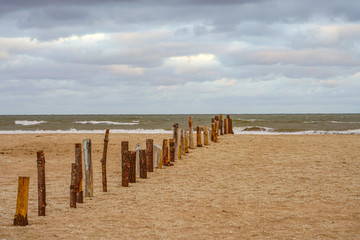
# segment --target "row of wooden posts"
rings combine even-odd
[[[153,172],[155,168],[161,168],[164,166],[173,166],[175,161],[179,159],[191,149],[195,149],[193,134],[193,118],[189,116],[188,123],[188,130],[182,130],[177,122],[173,124],[173,135],[171,139],[163,139],[162,149],[159,145],[153,143],[153,139],[146,139],[146,150],[141,149],[141,144],[136,145],[135,151],[129,151],[129,141],[121,141],[122,177],[122,187],[128,187],[130,183],[136,183],[136,175],[143,179],[147,179],[147,172]],[[232,121],[229,114],[224,120],[222,114],[211,119],[211,133],[207,127],[196,126],[196,147],[202,147],[202,137],[204,145],[209,145],[209,134],[211,141],[218,142],[218,135],[233,134]],[[83,175],[82,146],[80,142],[75,145],[75,162],[71,164],[70,203],[70,208],[76,208],[76,203],[83,203]],[[27,213],[28,205],[29,185],[30,177],[19,177],[16,211],[14,221],[14,225],[23,226],[28,225]],[[44,151],[38,151],[37,156],[38,184],[38,216],[45,216],[46,202],[45,163]],[[85,177],[85,197],[93,197],[93,172],[91,150],[91,140],[86,138],[83,142]],[[105,135],[104,141],[103,156],[101,160],[102,172],[102,182],[103,192],[107,192],[107,186],[106,163],[109,138],[109,129],[107,129]]]

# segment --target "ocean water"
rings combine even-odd
[[[206,125],[210,126],[213,115],[203,114],[197,115],[174,114],[176,115],[0,115],[0,134],[35,133],[103,133],[107,128],[113,133],[171,133],[173,123],[178,122],[181,128],[187,129],[188,116],[192,116],[194,121],[194,128],[198,125],[202,126]],[[360,114],[232,114],[234,134],[238,134],[360,134]]]

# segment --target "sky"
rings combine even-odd
[[[220,113],[360,113],[360,1],[350,0],[202,0],[105,0],[101,1],[93,0],[0,0],[0,114],[133,114]]]

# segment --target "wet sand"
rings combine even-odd
[[[162,145],[162,139],[172,137],[165,134],[110,134],[107,163],[108,175],[108,193],[102,193],[100,160],[102,156],[104,134],[48,134],[0,135],[0,239],[180,239],[360,239],[360,135],[269,136],[251,135],[232,135],[220,136],[219,143],[192,150],[172,167],[165,167],[148,174],[148,179],[137,178],[137,183],[131,185],[127,188],[121,187],[120,151],[121,141],[129,141],[132,150],[137,142],[145,143],[145,139],[153,138],[155,143]],[[94,177],[94,197],[84,198],[84,202],[75,209],[70,209],[69,204],[70,167],[74,159],[74,144],[82,141],[87,138],[91,138],[93,151]],[[30,176],[30,186],[28,214],[29,225],[25,227],[16,227],[12,225],[15,212],[18,176]],[[47,204],[45,217],[37,217],[37,179],[36,154],[38,150],[45,150],[46,168]]]

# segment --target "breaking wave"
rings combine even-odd
[[[15,124],[18,125],[29,126],[36,125],[44,123],[47,123],[47,121],[37,121],[21,120],[15,120]]]
[[[134,121],[130,123],[122,122],[106,121],[76,121],[73,123],[82,124],[94,124],[92,125],[100,124],[117,125],[138,125],[139,123],[139,121]]]

